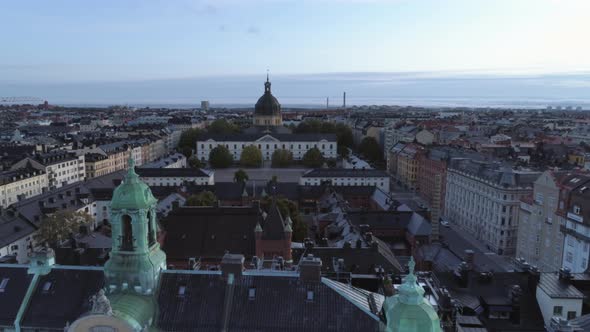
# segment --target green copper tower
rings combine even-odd
[[[386,298],[384,305],[385,314],[387,319],[387,325],[386,332],[442,332],[439,318],[435,310],[424,296],[424,288],[417,283],[417,278],[414,273],[415,263],[412,256],[409,263],[409,274],[405,277],[401,286],[400,286],[396,295]]]
[[[128,172],[122,183],[114,190],[111,204],[112,248],[109,259],[106,263],[104,270],[106,279],[107,295],[113,308],[113,315],[125,320],[136,330],[140,330],[152,324],[155,311],[155,305],[154,296],[161,272],[166,269],[166,258],[157,241],[157,233],[156,210],[157,200],[153,195],[148,185],[141,181],[135,170],[134,160],[130,157]]]

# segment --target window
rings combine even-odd
[[[581,213],[581,209],[580,206],[576,205],[574,205],[573,208],[573,212],[578,215]]]
[[[562,315],[563,307],[561,306],[554,306],[553,311],[553,315],[556,316],[560,316]]]
[[[576,312],[574,311],[568,311],[567,315],[567,319],[570,320],[576,318]]]
[[[312,302],[314,298],[314,294],[313,291],[309,290],[311,291],[307,291],[307,300],[308,302]]]
[[[571,263],[573,262],[573,254],[571,252],[567,252],[566,255],[566,262]]]

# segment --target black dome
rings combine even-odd
[[[280,115],[281,107],[278,101],[271,93],[270,88],[271,84],[268,80],[265,83],[265,92],[258,100],[255,106],[255,110],[254,114],[261,116],[267,116]]]

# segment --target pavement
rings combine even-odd
[[[265,182],[271,180],[273,176],[277,175],[279,182],[299,182],[300,177],[310,169],[304,168],[233,168],[227,168],[225,169],[218,169],[214,170],[215,181],[220,182],[232,182],[234,179],[234,175],[237,170],[242,169],[248,174],[250,181],[256,181]]]
[[[443,240],[454,254],[463,259],[465,250],[470,249],[474,251],[474,263],[478,270],[482,271],[507,272],[516,269],[512,261],[512,257],[502,256],[490,251],[478,240],[462,231],[456,226],[451,224],[451,227],[444,227],[441,225],[440,230]]]

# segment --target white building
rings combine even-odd
[[[187,168],[137,168],[136,171],[139,175],[142,181],[143,181],[150,186],[180,186],[185,182],[197,185],[213,185],[215,184],[213,171],[207,171],[199,169]]]
[[[257,146],[262,151],[263,160],[270,161],[274,152],[279,149],[284,149],[292,152],[294,160],[301,160],[307,151],[313,148],[318,148],[326,159],[335,159],[337,156],[337,140],[335,134],[268,134],[263,133],[259,134],[212,135],[196,142],[197,157],[203,161],[208,161],[210,152],[218,146],[225,146],[233,156],[234,161],[239,161],[244,147],[251,145]]]
[[[571,283],[570,276],[562,271],[559,273],[542,273],[539,283],[536,290],[536,298],[544,320],[547,327],[552,318],[556,317],[569,320],[580,316],[581,314],[584,295],[576,288]]]
[[[335,186],[374,186],[386,193],[389,193],[390,189],[390,178],[387,173],[379,170],[369,169],[315,169],[307,172],[300,178],[299,185],[305,185],[318,186],[324,183],[330,183]]]
[[[48,188],[48,176],[44,171],[32,168],[24,168],[16,170],[4,172],[0,173],[0,208],[5,208],[14,203],[22,199],[25,199],[42,193]]]
[[[27,167],[32,167],[46,172],[48,179],[48,184],[50,188],[59,188],[66,185],[85,180],[85,162],[83,154],[78,156],[74,153],[65,151],[54,151],[54,152],[39,154],[32,158],[28,157],[20,161],[12,166],[11,169],[15,170]]]
[[[141,167],[148,168],[187,168],[187,158],[183,154],[179,153],[175,153],[168,156],[146,164]]]
[[[563,250],[562,267],[569,269],[573,273],[584,273],[589,266],[590,254],[590,175],[574,174],[564,181],[562,195],[564,198],[560,203],[562,211],[559,215],[559,222],[561,226],[561,231],[564,235]]]
[[[453,159],[449,165],[447,173],[445,200],[445,218],[478,239],[490,249],[500,254],[512,254],[516,253],[520,199],[532,193],[533,183],[539,176],[539,172],[526,172],[509,169],[502,169],[497,165],[465,159]]]

